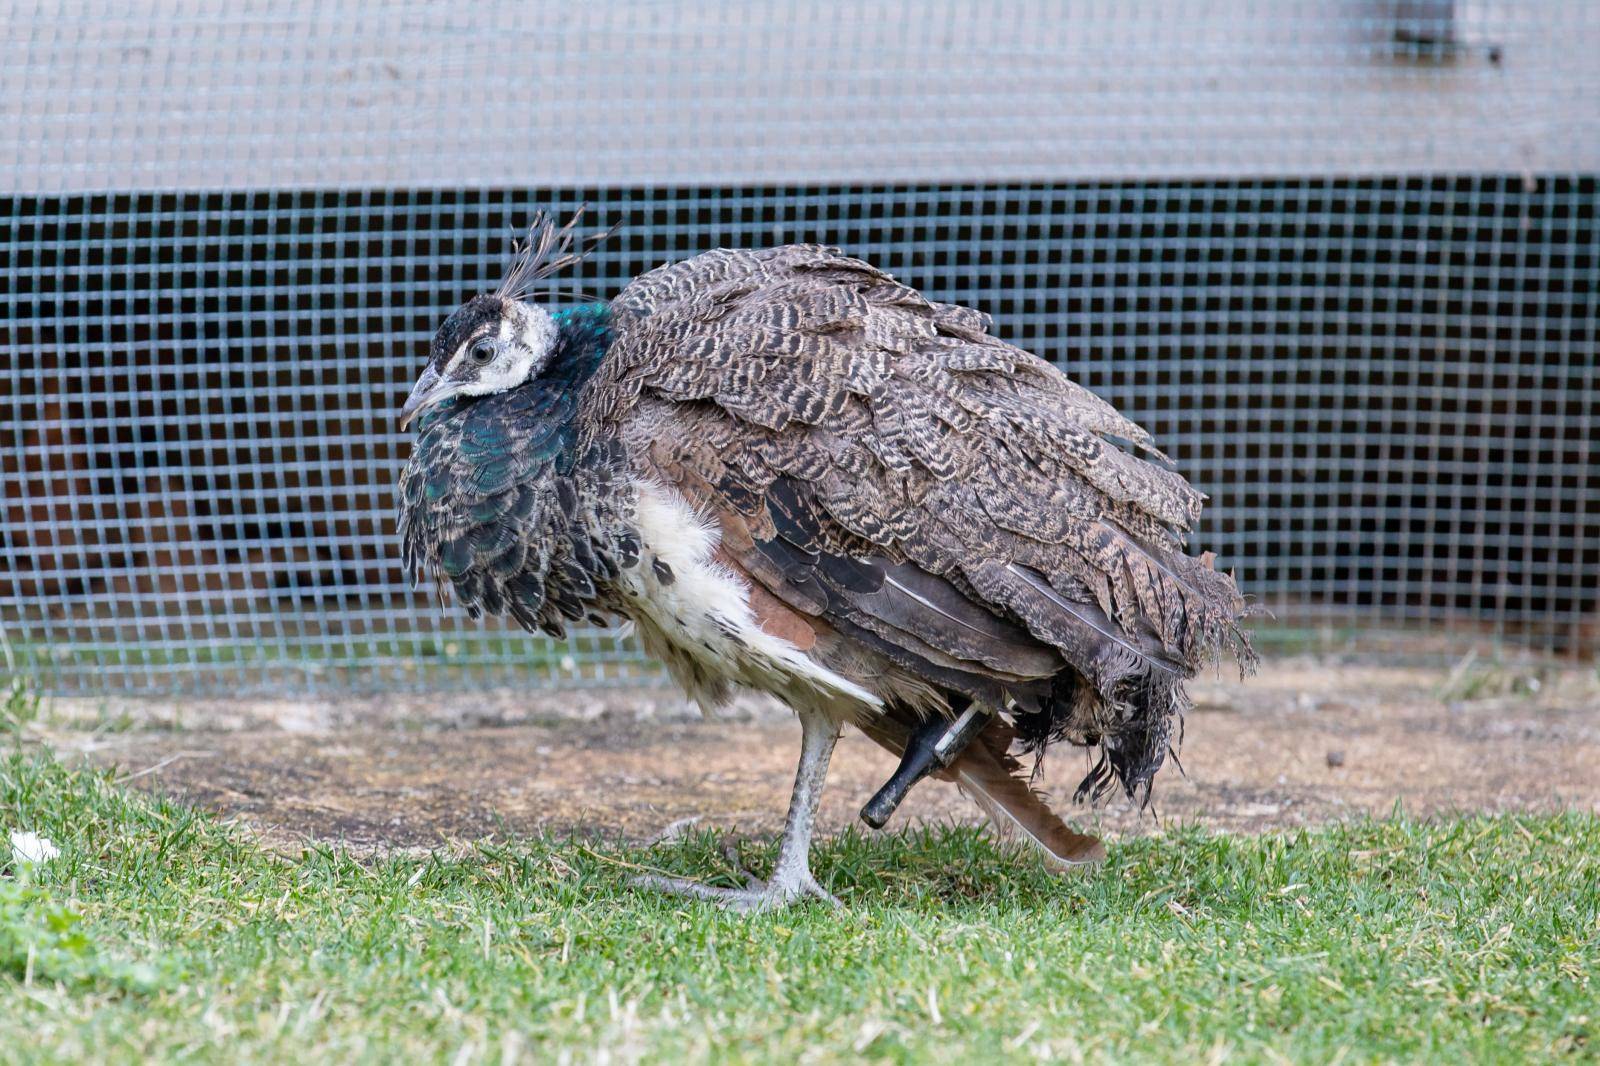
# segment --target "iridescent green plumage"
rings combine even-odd
[[[560,635],[565,623],[611,607],[596,601],[597,582],[609,579],[637,558],[637,538],[629,528],[627,494],[591,491],[620,476],[621,453],[615,442],[580,441],[574,422],[582,389],[604,357],[611,337],[607,307],[591,305],[556,315],[559,332],[556,347],[543,373],[515,388],[487,396],[446,400],[423,414],[412,458],[401,483],[401,530],[406,568],[435,571],[471,614],[508,612],[525,626]],[[586,507],[579,511],[576,483],[582,480]]]

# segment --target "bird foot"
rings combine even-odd
[[[834,907],[842,907],[841,901],[818,883],[806,867],[797,872],[781,873],[769,881],[762,880],[744,866],[734,844],[724,845],[724,855],[745,880],[745,887],[736,889],[711,886],[690,880],[654,875],[639,876],[631,880],[635,886],[687,897],[710,900],[738,913],[750,913],[781,908],[806,897],[819,899]]]
[[[690,880],[653,875],[634,877],[630,882],[637,887],[714,902],[734,912],[751,913],[779,909],[808,897],[821,900],[833,907],[842,907],[841,901],[821,886],[807,871],[799,877],[764,882],[756,881],[744,888],[728,888],[713,886]]]

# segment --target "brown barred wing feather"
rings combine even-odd
[[[987,317],[969,309],[934,303],[868,264],[821,246],[799,245],[759,252],[718,251],[652,271],[629,285],[612,305],[616,340],[584,400],[587,431],[619,438],[636,468],[669,483],[723,525],[725,549],[749,576],[785,607],[875,650],[939,688],[1016,705],[1018,735],[1035,745],[1056,737],[1103,745],[1111,770],[1129,790],[1146,785],[1165,755],[1170,718],[1186,706],[1180,684],[1225,643],[1250,656],[1236,623],[1245,604],[1229,578],[1181,550],[1204,498],[1164,462],[1147,433],[1045,362],[989,335]]]

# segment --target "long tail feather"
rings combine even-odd
[[[1042,796],[1031,787],[1023,776],[1021,765],[1006,752],[1006,729],[992,727],[974,740],[941,776],[948,776],[987,816],[1002,839],[1024,842],[1038,850],[1048,867],[1060,873],[1097,864],[1106,858],[1105,847],[1097,837],[1073,831],[1047,806]]]
[[[1098,864],[1106,858],[1105,847],[1097,837],[1073,831],[1048,807],[1043,797],[1029,786],[1021,763],[1008,753],[1012,737],[1012,727],[997,716],[951,765],[931,775],[953,783],[985,813],[1001,840],[1025,844],[1037,850],[1048,868],[1060,873]],[[888,716],[857,723],[862,732],[896,756],[903,753],[909,732],[907,725]]]

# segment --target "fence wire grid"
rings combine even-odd
[[[500,277],[511,235],[540,207],[624,225],[563,287],[606,298],[643,270],[711,248],[819,240],[872,260],[930,295],[990,311],[999,335],[1051,360],[1146,427],[1211,500],[1196,538],[1284,623],[1414,627],[1590,656],[1600,641],[1600,471],[1596,471],[1600,20],[1585,0],[1527,3],[1306,0],[1300,3],[984,5],[943,2],[853,14],[843,6],[754,5],[618,4],[599,13],[510,4],[468,22],[445,5],[155,6],[136,20],[93,5],[15,5],[0,33],[16,60],[0,76],[0,458],[0,646],[8,667],[59,693],[303,693],[483,685],[601,684],[656,676],[627,639],[592,630],[554,642],[443,610],[400,571],[392,492],[410,446],[394,420],[440,318]],[[504,69],[481,59],[496,41],[526,44],[527,64]]]

